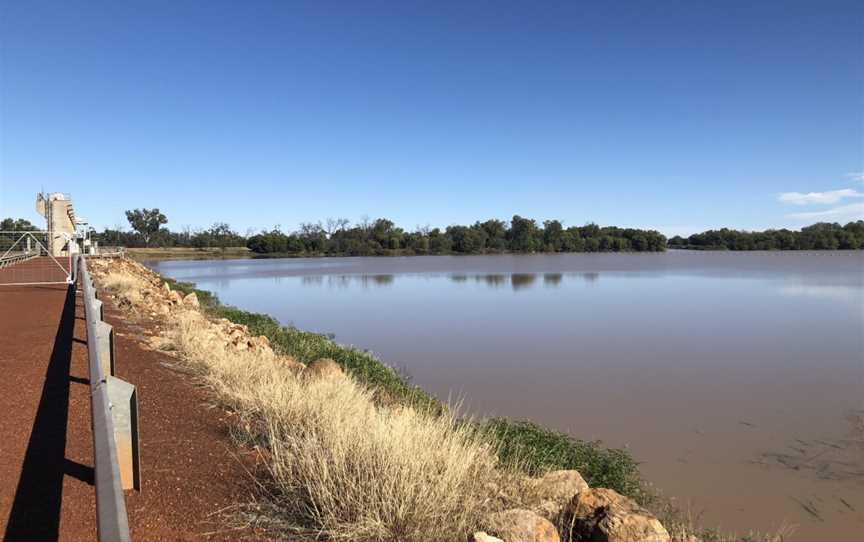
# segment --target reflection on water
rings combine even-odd
[[[536,280],[537,274],[515,273],[510,275],[512,289],[515,291],[522,289],[526,289],[532,286]]]
[[[484,283],[488,286],[494,288],[498,288],[504,285],[509,281],[507,275],[501,274],[484,274],[482,275],[475,275],[475,281]]]
[[[594,272],[587,273],[501,273],[467,274],[461,273],[445,274],[432,274],[422,276],[428,280],[445,277],[455,284],[477,283],[495,289],[509,285],[514,292],[527,290],[542,283],[545,288],[559,288],[565,280],[576,280],[592,283],[598,280],[600,273]],[[312,286],[334,288],[345,288],[355,285],[363,288],[384,287],[392,286],[399,276],[392,274],[339,274],[337,275],[306,275],[299,277],[303,286]],[[222,288],[229,286],[229,281],[215,281]],[[274,277],[274,282],[279,283],[283,277]],[[412,275],[400,275],[404,278]]]
[[[308,275],[299,277],[301,282],[304,286],[313,286],[344,289],[355,285],[363,288],[382,287],[386,287],[392,285],[395,279],[395,275],[391,274],[353,274],[351,275]]]
[[[304,286],[319,286],[323,284],[324,279],[324,275],[311,275],[307,276],[302,276],[301,281]]]
[[[544,273],[543,278],[544,286],[551,287],[555,287],[559,286],[563,278],[563,273]]]
[[[317,332],[334,332],[340,342],[372,350],[388,364],[407,367],[415,383],[443,398],[464,398],[472,413],[529,418],[584,438],[630,447],[649,481],[692,506],[710,524],[772,532],[785,522],[799,524],[797,540],[857,540],[864,521],[864,432],[864,253],[670,253],[663,254],[389,258],[340,258],[300,260],[161,262],[156,270],[216,292],[223,301]],[[804,509],[800,502],[817,511],[823,522]]]
[[[780,288],[780,292],[784,295],[791,296],[800,296],[829,299],[846,302],[862,304],[862,290],[853,286],[839,285],[811,285],[798,283],[796,284],[785,285]]]

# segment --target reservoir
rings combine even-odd
[[[337,342],[368,350],[410,376],[414,383],[476,415],[498,415],[529,419],[587,440],[600,439],[609,447],[626,447],[639,462],[645,478],[708,526],[720,526],[725,530],[770,532],[786,525],[797,525],[795,540],[859,540],[864,530],[864,252],[671,252],[652,254],[590,254],[369,258],[261,259],[145,262],[158,272],[217,293],[223,303],[274,316],[284,324],[332,335]]]

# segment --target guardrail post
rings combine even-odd
[[[113,334],[113,329],[111,325],[98,320],[95,324],[97,348],[99,352],[99,359],[101,366],[103,376],[114,375],[115,371],[114,341]]]
[[[104,321],[103,305],[102,301],[98,300],[99,299],[94,299],[93,304],[93,306],[97,313],[99,322],[100,321]]]
[[[117,448],[117,454],[123,490],[132,489],[141,490],[138,424],[138,414],[137,395],[135,386],[118,378],[112,376],[107,378],[107,388],[114,428],[114,436]]]

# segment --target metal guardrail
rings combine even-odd
[[[98,246],[95,255],[106,257],[125,257],[126,253],[126,247],[120,246]]]
[[[86,320],[91,394],[91,406],[94,455],[98,541],[103,542],[128,542],[130,538],[127,514],[123,489],[140,489],[140,473],[138,449],[137,398],[134,386],[114,376],[114,349],[112,327],[102,320],[102,302],[96,298],[96,291],[86,264],[86,257],[76,256],[77,279],[82,289]]]
[[[13,255],[7,255],[6,257],[0,258],[0,269],[6,267],[38,257],[39,255],[35,253],[20,253]]]

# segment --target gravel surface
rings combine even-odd
[[[96,540],[86,336],[81,300],[61,286],[0,287],[0,467],[0,531],[5,533],[4,540]],[[228,540],[265,538],[261,532],[231,529],[227,516],[236,504],[250,501],[252,480],[247,470],[253,467],[254,457],[233,445],[228,438],[229,415],[208,403],[208,395],[187,376],[165,366],[175,361],[165,354],[142,348],[142,341],[157,330],[158,321],[129,322],[106,299],[105,320],[115,326],[116,375],[138,386],[143,490],[127,492],[127,505],[133,540]]]

